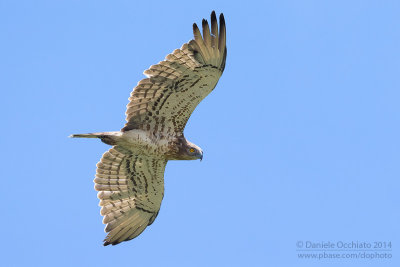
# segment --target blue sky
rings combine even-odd
[[[2,184],[0,188],[2,241],[0,246],[3,266],[158,266],[399,266],[400,224],[399,202],[400,96],[400,1],[288,1],[237,1],[165,1],[160,3],[139,1],[0,1],[0,65],[2,93],[1,109]],[[137,239],[112,247],[102,247],[104,232],[93,182],[96,164],[108,147],[97,140],[73,140],[66,137],[72,133],[119,130],[123,125],[125,108],[130,91],[143,76],[143,71],[192,38],[191,24],[209,16],[212,10],[224,13],[226,18],[228,55],[226,69],[215,91],[201,103],[192,116],[185,130],[186,137],[204,149],[204,161],[168,162],[165,175],[165,196],[158,219]],[[298,241],[305,242],[392,242],[392,259],[298,259]]]

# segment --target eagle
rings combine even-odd
[[[187,140],[184,135],[184,128],[190,116],[196,107],[215,87],[224,70],[227,54],[225,21],[222,12],[219,17],[219,27],[214,10],[211,14],[211,28],[206,19],[202,20],[202,35],[195,22],[193,26],[194,38],[180,48],[175,50],[170,54],[164,60],[144,71],[147,78],[142,79],[133,90],[129,98],[126,113],[126,123],[120,131],[79,134],[72,134],[71,138],[97,138],[106,144],[112,146],[102,157],[98,163],[94,181],[100,202],[101,212],[107,235],[104,241],[104,246],[117,244],[133,239],[142,233],[146,227],[152,224],[158,215],[164,194],[164,173],[166,165],[169,160],[194,160],[203,158],[203,152],[201,148]]]

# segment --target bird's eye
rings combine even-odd
[[[189,151],[191,153],[193,153],[195,151],[192,147]]]

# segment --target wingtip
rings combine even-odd
[[[223,25],[221,24],[225,25],[225,21],[223,13],[221,13],[219,18],[220,22],[220,25]]]
[[[116,241],[114,242],[104,241],[103,246],[107,246],[112,245],[113,246],[117,245],[121,243],[121,240],[120,242]],[[128,240],[123,240],[126,241]]]
[[[193,32],[194,38],[196,41],[201,43],[202,41],[202,36],[200,31],[196,23],[194,23],[193,26]]]
[[[211,20],[212,24],[217,22],[216,14],[215,11],[212,11],[211,16]]]
[[[104,246],[114,245],[115,244],[111,242],[107,239],[109,238],[106,238],[102,241],[104,242],[103,245]]]

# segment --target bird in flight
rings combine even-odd
[[[103,142],[112,146],[102,157],[98,164],[94,182],[100,200],[101,212],[107,235],[104,241],[105,246],[110,244],[114,245],[133,239],[142,233],[147,226],[153,223],[158,214],[164,194],[164,171],[168,160],[194,160],[203,158],[203,150],[186,139],[183,132],[188,119],[196,107],[215,87],[224,70],[227,53],[225,20],[221,12],[219,19],[219,28],[214,10],[211,14],[211,28],[206,19],[202,20],[202,35],[197,25],[193,24],[194,39],[184,44],[181,48],[166,56],[165,60],[153,65],[143,73],[148,77],[141,80],[133,90],[129,98],[130,102],[127,106],[125,126],[119,131],[82,134],[74,134],[69,137],[76,138],[98,138]]]

